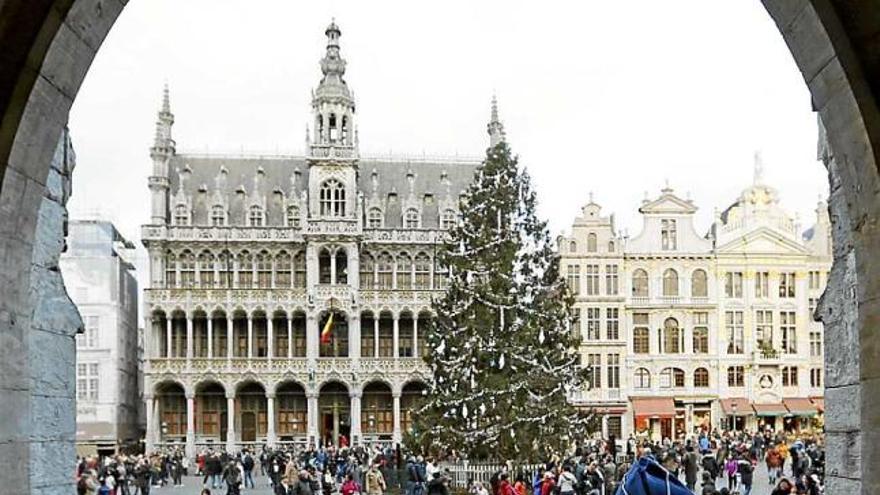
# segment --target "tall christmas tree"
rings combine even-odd
[[[570,297],[559,275],[559,263],[545,223],[536,217],[536,198],[527,173],[520,170],[505,139],[494,98],[489,126],[490,144],[486,158],[462,200],[460,221],[451,231],[451,240],[439,255],[440,261],[450,269],[450,281],[445,297],[435,302],[436,317],[428,331],[427,343],[431,351],[426,359],[434,376],[425,404],[416,416],[416,448],[434,450],[456,449],[470,458],[537,460],[566,447],[590,430],[590,417],[567,402],[567,392],[583,385],[587,373],[579,366],[576,351],[578,338],[571,333]]]

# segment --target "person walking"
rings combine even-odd
[[[255,485],[253,477],[253,471],[255,466],[255,462],[253,457],[249,451],[245,450],[242,459],[242,466],[244,473],[244,487],[248,489],[248,484],[250,484],[250,488],[255,488]]]
[[[688,445],[686,448],[686,453],[682,461],[685,474],[685,483],[688,489],[695,492],[700,462],[699,458],[692,445]]]
[[[782,460],[782,456],[776,446],[771,446],[767,451],[765,457],[765,461],[767,468],[770,485],[775,485],[781,473]]]
[[[384,477],[379,469],[377,463],[373,462],[371,465],[365,476],[365,486],[367,495],[383,495],[386,489],[386,485]]]
[[[235,461],[231,460],[227,464],[223,472],[223,479],[227,487],[227,495],[240,495],[240,486],[242,482],[242,476],[239,467]]]
[[[727,488],[731,490],[735,489],[737,481],[736,479],[737,469],[738,465],[736,459],[731,455],[724,463],[724,471],[726,475],[728,480],[728,484]]]

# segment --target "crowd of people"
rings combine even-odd
[[[442,467],[455,459],[452,455],[436,459],[402,455],[401,450],[379,445],[372,446],[309,448],[297,447],[245,449],[234,454],[219,450],[202,450],[191,460],[179,449],[134,456],[123,455],[79,459],[77,470],[77,491],[79,495],[149,495],[153,486],[181,486],[185,476],[197,476],[206,495],[240,495],[243,490],[256,488],[258,481],[277,495],[382,495],[389,492],[411,495],[447,495],[452,491],[466,490],[469,495],[613,495],[634,461],[649,455],[692,492],[701,495],[749,495],[759,482],[771,487],[771,495],[819,495],[822,491],[824,472],[824,450],[820,437],[806,436],[795,437],[772,433],[719,432],[678,440],[653,441],[631,437],[626,442],[592,440],[569,451],[568,455],[552,457],[539,465],[519,466],[509,463],[487,480],[468,479],[466,486],[460,486],[461,479]],[[756,479],[759,462],[766,465],[767,479]]]

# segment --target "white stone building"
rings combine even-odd
[[[594,369],[593,388],[576,393],[574,400],[603,414],[603,433],[625,436],[632,432],[667,437],[715,427],[794,429],[808,428],[823,410],[823,327],[811,318],[831,266],[830,224],[825,204],[820,202],[814,227],[802,233],[797,222],[780,207],[776,191],[763,183],[757,156],[755,180],[732,205],[718,214],[708,234],[699,236],[692,220],[697,208],[690,200],[680,198],[667,186],[656,200],[645,200],[639,210],[643,217],[643,230],[631,240],[620,237],[592,199],[575,222],[571,236],[560,236],[561,269],[577,292],[575,310],[582,339],[582,363]]]
[[[427,368],[420,357],[426,349],[422,329],[431,314],[431,298],[444,288],[445,274],[435,263],[435,251],[457,216],[458,197],[472,179],[478,160],[367,158],[359,157],[354,96],[343,78],[346,62],[340,57],[338,27],[333,23],[326,29],[327,51],[321,62],[323,77],[313,94],[311,134],[306,134],[306,156],[237,156],[178,154],[170,132],[174,121],[166,91],[151,154],[154,170],[149,180],[152,202],[151,222],[143,227],[143,241],[149,252],[150,282],[144,296],[147,316],[145,387],[148,447],[183,443],[189,452],[208,445],[233,449],[245,444],[398,442],[411,423],[409,411],[427,385]],[[499,124],[489,126],[492,132],[501,132]]]
[[[139,339],[137,304],[137,283],[131,259],[134,245],[122,237],[111,222],[99,220],[71,220],[69,224],[66,252],[61,256],[60,265],[67,288],[82,317],[84,332],[76,336],[76,395],[77,399],[76,432],[77,450],[83,454],[106,454],[124,450],[136,450],[141,437],[139,425],[140,384],[138,343]]]

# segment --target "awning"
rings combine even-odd
[[[638,417],[655,418],[671,418],[675,417],[676,412],[673,398],[661,397],[645,397],[643,398],[631,398],[633,406],[634,416]]]
[[[799,416],[811,416],[817,414],[818,410],[814,403],[809,398],[783,398],[783,402],[785,406],[792,415]]]
[[[753,403],[752,405],[754,409],[757,416],[784,416],[789,413],[784,404],[780,403],[771,403],[759,404]]]
[[[816,407],[819,412],[820,413],[824,413],[825,409],[824,402],[824,398],[822,397],[811,397],[811,400]]]
[[[721,407],[725,415],[730,416],[734,415],[733,405],[736,404],[736,410],[735,414],[744,416],[751,415],[752,411],[749,401],[745,398],[729,398],[727,399],[721,399]]]

